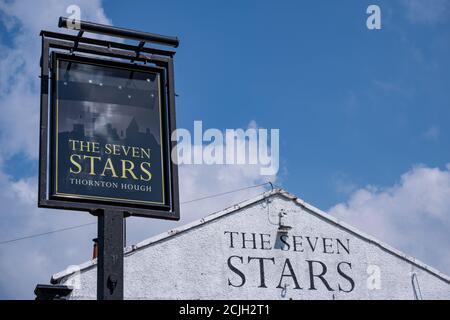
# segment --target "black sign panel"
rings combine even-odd
[[[177,182],[174,178],[174,166],[170,159],[170,111],[165,81],[167,74],[165,68],[129,64],[54,53],[52,57],[52,101],[50,111],[50,130],[49,200],[55,200],[90,204],[89,208],[107,206],[121,207],[133,213],[133,208],[141,210],[139,215],[145,215],[145,209],[170,212],[172,215],[162,218],[175,219],[179,217],[176,211],[178,205]]]

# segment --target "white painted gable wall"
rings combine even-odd
[[[128,250],[125,259],[125,299],[416,299],[450,299],[450,279],[437,271],[342,223],[282,190],[276,190],[241,205],[239,210],[232,208],[207,217],[183,228],[147,240]],[[81,266],[80,275],[63,273],[55,275],[53,279],[62,284],[74,284],[78,287],[71,294],[71,299],[96,299],[96,263],[92,261]],[[277,236],[279,210],[288,213],[282,221],[293,228],[282,239],[291,246],[280,249],[280,240],[274,249]],[[323,264],[327,269],[323,277],[329,286],[328,289],[320,278],[314,276],[311,284],[311,273],[317,275],[323,271]],[[253,249],[253,241],[246,241],[246,248],[242,248],[242,232],[246,240],[252,240],[255,232],[257,249]],[[265,288],[261,282],[261,260],[263,263]],[[231,248],[229,232],[239,232],[233,235],[233,248]],[[289,267],[291,265],[300,289],[296,285]],[[294,235],[298,250],[294,252]],[[242,277],[236,269],[245,275],[245,284]],[[312,251],[310,243],[317,246]],[[379,278],[375,278],[379,269]]]

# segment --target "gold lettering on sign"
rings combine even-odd
[[[75,175],[85,172],[92,176],[98,175],[103,177],[107,176],[120,179],[129,179],[145,181],[149,181],[152,179],[151,166],[151,162],[142,160],[150,160],[151,150],[147,148],[114,144],[106,144],[102,146],[97,142],[77,140],[69,139],[69,150],[75,153],[70,155],[70,165],[69,172]],[[107,155],[106,159],[103,155]]]

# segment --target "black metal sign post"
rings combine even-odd
[[[98,267],[97,274],[97,300],[122,300],[124,295],[124,283],[123,279],[124,261],[124,236],[124,217],[123,212],[119,211],[105,210],[100,210],[96,213],[98,216],[98,224],[99,254],[97,262]]]
[[[172,151],[177,143],[170,138],[175,129],[175,98],[173,72],[173,56],[176,52],[144,46],[148,43],[178,47],[178,38],[159,35],[82,21],[60,18],[59,27],[72,29],[76,27],[77,35],[42,31],[41,82],[41,101],[39,198],[38,207],[87,211],[98,217],[97,299],[102,300],[118,300],[124,298],[124,218],[129,215],[179,221],[178,169]],[[94,33],[137,41],[138,45],[86,37],[84,33]],[[106,56],[113,59],[99,59]]]

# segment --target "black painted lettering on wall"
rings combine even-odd
[[[261,249],[264,250],[271,250],[270,234],[260,234]]]
[[[333,239],[329,238],[322,238],[323,244],[323,253],[328,254],[333,254],[334,252],[332,248],[333,248]]]
[[[256,241],[256,233],[250,233],[251,236],[249,240],[248,237],[247,239],[245,231],[244,233],[243,231],[242,236],[242,248],[244,249],[248,248],[246,247],[246,243],[250,242],[252,246],[252,247],[250,248],[255,249],[257,248]]]
[[[287,251],[291,250],[290,249],[290,244],[287,242],[288,236],[283,234],[281,235],[280,236],[280,240],[283,245],[282,250]]]
[[[282,285],[283,280],[286,276],[287,277],[291,278],[294,283],[294,288],[297,289],[302,289],[299,284],[295,273],[289,259],[286,259],[284,264],[282,273],[277,288],[281,288],[280,289],[284,288]],[[289,273],[285,273],[286,266],[288,267],[289,271]]]
[[[311,243],[311,239],[308,235],[306,238],[309,244],[312,251],[313,253],[315,250],[317,245],[318,239],[318,237],[315,237],[315,239],[314,244]]]
[[[350,270],[352,269],[351,263],[347,262],[340,262],[337,266],[337,271],[341,277],[342,277],[348,281],[350,285],[350,288],[348,289],[343,289],[339,282],[338,287],[339,291],[345,292],[347,293],[353,291],[353,290],[355,287],[355,283],[353,279],[350,276],[343,272],[342,267],[342,265],[347,265]]]
[[[230,237],[230,248],[234,248],[233,235],[235,234],[239,234],[239,232],[237,232],[225,231],[224,233],[225,235],[228,234],[230,235],[229,239]]]
[[[293,236],[293,245],[294,249],[292,250],[302,252],[304,251],[303,246],[303,237],[301,236]]]
[[[327,267],[323,262],[314,260],[306,260],[308,264],[309,268],[310,284],[309,290],[318,290],[315,286],[315,278],[320,279],[327,289],[329,291],[334,291],[330,286],[324,277],[324,276],[327,272]],[[321,270],[320,273],[316,274],[315,271],[316,271],[314,267],[315,263],[317,266],[317,264],[321,266]]]
[[[273,258],[252,257],[248,257],[248,263],[253,260],[257,260],[259,261],[260,279],[260,283],[259,287],[262,288],[267,288],[266,284],[265,283],[265,276],[264,261],[269,260],[267,261],[272,261],[273,264],[275,264],[275,259]]]
[[[337,253],[340,254],[340,252],[339,248],[341,247],[348,253],[346,254],[350,254],[350,242],[348,238],[346,240],[346,246],[344,245],[340,239],[336,239],[337,243]]]
[[[352,263],[340,259],[336,261],[330,260],[330,255],[340,256],[350,254],[350,239],[346,238],[342,239],[330,237],[275,233],[277,234],[231,231],[225,231],[224,236],[227,246],[232,252],[234,251],[238,254],[229,256],[227,263],[229,272],[227,282],[229,287],[238,288],[256,283],[258,288],[269,288],[286,289],[286,285],[297,290],[317,290],[338,291],[344,293],[352,292],[356,285],[352,273]],[[274,256],[269,253],[272,252],[289,251],[285,257],[278,255]],[[248,255],[242,254],[242,252],[253,252]],[[323,261],[321,257],[328,257]]]
[[[230,270],[240,277],[241,281],[242,282],[238,285],[233,284],[229,278],[228,279],[228,285],[230,286],[237,287],[241,287],[245,284],[246,280],[245,275],[237,268],[233,265],[231,261],[234,258],[238,258],[236,259],[240,260],[241,264],[243,263],[243,257],[241,256],[230,256],[228,259],[228,266]]]

